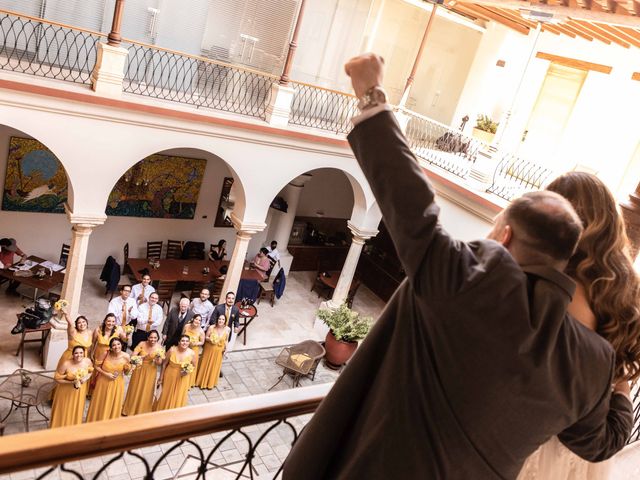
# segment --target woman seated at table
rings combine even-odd
[[[226,319],[225,315],[220,315],[215,325],[210,325],[207,329],[203,355],[198,368],[196,380],[196,385],[202,388],[211,389],[216,386],[220,374],[224,351],[225,351],[230,332],[230,328],[226,326]]]
[[[74,425],[82,423],[89,379],[93,370],[92,362],[86,356],[85,349],[79,345],[72,347],[72,355],[70,359],[66,359],[59,363],[54,376],[57,385],[51,410],[50,428]]]
[[[133,372],[129,383],[123,410],[123,415],[133,415],[151,412],[153,408],[153,400],[155,391],[157,374],[157,366],[161,365],[165,357],[165,353],[164,349],[159,342],[160,337],[158,331],[151,330],[146,341],[140,342],[136,347],[131,358],[131,363],[136,366]]]
[[[117,418],[121,416],[123,405],[125,389],[124,375],[128,373],[132,368],[129,355],[123,351],[123,341],[119,338],[112,338],[109,344],[109,351],[101,364],[95,366],[98,375],[87,415],[87,422],[99,421]]]
[[[204,344],[205,336],[201,326],[202,322],[202,316],[199,314],[195,314],[192,318],[190,322],[185,325],[182,333],[190,338],[190,348],[195,352],[194,363],[195,369],[190,373],[189,386],[192,387],[196,384],[196,371],[198,364],[200,351],[200,347]]]
[[[262,247],[251,263],[251,265],[254,269],[260,273],[263,280],[267,278],[267,273],[271,267],[270,261],[268,255],[267,257],[268,251],[265,247]]]
[[[189,347],[190,339],[188,335],[182,335],[177,346],[171,347],[166,356],[158,384],[162,389],[160,397],[154,410],[158,411],[182,407],[186,405],[188,395],[190,375],[191,371],[195,370],[195,352]]]
[[[226,255],[226,240],[221,239],[216,246],[212,245],[211,246],[208,256],[211,261],[223,260]]]
[[[56,328],[63,323],[60,320],[64,319],[66,323],[67,334],[68,338],[68,347],[61,356],[58,363],[58,367],[64,362],[71,359],[73,350],[76,346],[80,346],[84,348],[85,355],[87,358],[93,342],[93,333],[88,327],[88,321],[86,317],[81,315],[76,318],[75,322],[71,322],[66,311],[61,309],[57,311],[55,316],[49,320]]]

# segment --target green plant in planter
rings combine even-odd
[[[357,342],[363,339],[369,331],[373,323],[373,319],[370,317],[361,316],[356,312],[350,309],[344,302],[340,307],[334,310],[330,309],[320,309],[317,315],[329,328],[333,334],[336,340],[346,342]]]
[[[489,116],[485,115],[478,115],[476,122],[475,128],[490,133],[495,134],[497,130],[498,123],[493,121]]]

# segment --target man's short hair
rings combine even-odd
[[[505,219],[508,225],[512,225],[514,240],[530,251],[532,257],[541,254],[556,260],[567,261],[574,253],[583,229],[581,221],[570,203],[560,195],[548,191],[528,192],[512,202],[505,212]]]
[[[130,284],[124,284],[120,286],[119,290],[120,292],[124,291],[127,287],[130,291],[132,287]]]

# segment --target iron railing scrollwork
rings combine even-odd
[[[197,57],[179,53],[148,45],[131,42],[124,46],[129,50],[125,72],[123,91],[130,93],[183,103],[191,105],[225,111],[264,119],[267,105],[271,94],[271,87],[275,80],[274,76],[212,61],[203,57]]]
[[[640,441],[640,382],[637,382],[634,386],[634,388],[631,395],[634,408],[634,426],[631,434],[627,444],[629,444]]]
[[[492,184],[487,191],[507,200],[511,200],[516,197],[528,191],[538,190],[542,188],[547,180],[551,178],[554,173],[552,169],[509,153],[505,153],[495,169]]]
[[[32,18],[7,12],[0,12],[0,69],[83,84],[91,84],[90,78],[96,62],[97,44],[103,39],[100,34],[37,20]]]
[[[297,82],[290,82],[291,87],[295,90],[288,124],[316,128],[346,134],[352,129],[351,120],[358,112],[357,106],[358,100],[355,96],[345,93]]]
[[[461,178],[466,178],[480,150],[488,148],[486,144],[474,138],[465,135],[459,131],[454,130],[450,127],[406,109],[397,109],[400,114],[408,117],[406,128],[406,138],[414,154],[421,159],[432,165],[440,167]]]

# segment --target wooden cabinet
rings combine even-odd
[[[370,256],[363,254],[360,258],[356,272],[356,276],[361,279],[364,285],[380,298],[386,302],[392,295],[405,277],[405,275],[398,270],[397,266],[378,261]]]
[[[293,261],[290,270],[293,271],[317,271],[319,263],[321,260],[323,270],[341,270],[344,264],[349,248],[349,246],[322,246],[300,245],[289,245],[287,249],[293,257]]]

